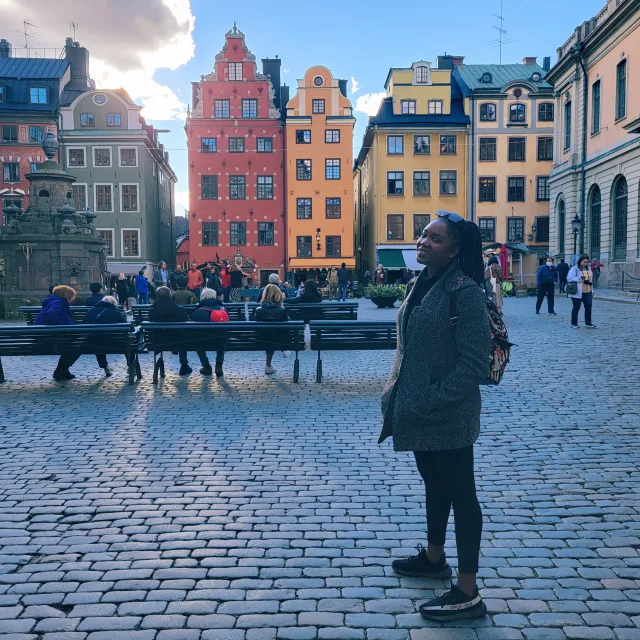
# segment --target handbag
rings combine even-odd
[[[568,296],[576,295],[578,292],[578,283],[576,282],[568,282],[566,286],[566,292]]]

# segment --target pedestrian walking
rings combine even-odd
[[[194,260],[191,265],[190,269],[187,273],[187,289],[194,293],[196,300],[199,300],[200,292],[204,285],[204,278],[202,272],[198,268],[197,262]]]
[[[83,324],[110,324],[127,323],[126,317],[117,308],[117,302],[115,298],[111,296],[104,296],[93,308],[88,311],[83,320]],[[108,365],[106,354],[96,354],[96,358],[99,367],[103,369],[106,377],[110,377],[112,372]]]
[[[559,279],[559,293],[565,293],[567,284],[567,276],[570,269],[569,265],[565,262],[564,258],[561,258],[557,266],[557,268]]]
[[[176,291],[173,292],[172,297],[175,303],[179,305],[196,304],[197,300],[195,294],[191,291],[187,289],[187,276],[178,276],[176,280],[177,287]],[[157,296],[157,290],[156,292],[156,298]]]
[[[337,271],[335,267],[331,266],[327,276],[328,290],[328,298],[330,302],[334,299],[338,300],[338,275]]]
[[[489,258],[485,272],[485,285],[486,291],[491,293],[491,297],[497,308],[499,313],[502,313],[503,297],[501,286],[503,281],[503,273],[497,257],[494,255]]]
[[[102,283],[98,282],[91,282],[90,287],[91,295],[85,298],[84,302],[85,306],[93,306],[99,302],[104,298],[103,287]]]
[[[116,282],[116,293],[118,302],[126,309],[127,307],[129,295],[129,284],[124,274],[125,273],[120,273]]]
[[[308,280],[300,285],[300,293],[294,298],[288,300],[288,304],[295,304],[318,303],[322,303],[322,296],[318,289],[314,280]]]
[[[169,286],[169,274],[167,269],[167,265],[165,261],[161,261],[158,266],[158,269],[154,270],[152,275],[152,279],[154,287],[157,288],[161,286]]]
[[[348,289],[352,278],[351,274],[351,270],[346,268],[346,263],[343,262],[337,272],[338,282],[338,301],[346,301]]]
[[[557,315],[554,310],[555,285],[558,281],[558,272],[554,265],[553,258],[548,257],[545,263],[539,267],[537,275],[537,291],[536,314],[539,314],[544,298],[547,298],[548,313],[553,316]]]
[[[487,609],[479,594],[476,581],[482,529],[482,514],[476,493],[473,446],[478,437],[480,428],[481,396],[479,386],[488,377],[491,335],[484,289],[484,267],[480,231],[477,225],[449,212],[437,212],[437,218],[426,227],[417,243],[417,262],[427,266],[412,284],[398,313],[398,349],[390,376],[381,398],[383,425],[379,443],[392,436],[394,451],[412,451],[425,486],[428,547],[419,546],[417,555],[392,562],[394,572],[405,576],[447,579],[452,574],[444,549],[449,512],[453,506],[458,564],[458,582],[446,593],[420,606],[422,617],[440,622],[483,617]]]
[[[366,288],[370,286],[372,282],[372,278],[371,274],[369,270],[367,270],[364,275],[363,278],[363,286],[366,291]]]
[[[236,303],[241,301],[241,297],[240,294],[242,286],[243,273],[239,267],[235,264],[232,264],[230,268],[230,301]]]
[[[597,288],[599,280],[601,274],[601,270],[605,265],[598,260],[599,259],[594,258],[590,264],[590,268],[593,274],[593,289]]]
[[[572,328],[579,329],[578,317],[581,306],[584,304],[584,308],[585,326],[589,328],[597,328],[592,322],[592,314],[593,294],[592,290],[593,282],[593,274],[589,265],[589,256],[584,255],[579,258],[577,263],[570,269],[568,276],[568,286],[567,290],[573,305],[571,316],[571,324]]]
[[[137,278],[136,276],[135,284],[137,296],[137,304],[149,304],[149,283],[147,279],[144,275],[144,270],[139,270]]]
[[[273,283],[266,286],[260,301],[260,305],[255,312],[255,320],[258,322],[286,322],[290,319],[283,305],[285,295],[281,289]],[[274,374],[276,370],[272,365],[272,361],[275,350],[275,346],[277,342],[273,338],[272,332],[265,333],[266,342],[274,341],[274,348],[266,351],[265,374],[270,375]],[[283,354],[286,358],[290,353],[284,349]]]
[[[203,288],[200,294],[200,301],[197,307],[191,315],[192,322],[229,322],[229,317],[222,303],[218,298],[215,289]],[[205,376],[212,375],[213,372],[206,351],[198,350],[197,354],[200,360],[201,366],[200,373]],[[224,374],[223,369],[225,350],[217,350],[216,355],[215,371],[216,377],[222,377]]]
[[[386,278],[386,273],[382,265],[379,265],[376,271],[375,276],[375,285],[377,286],[381,286],[385,284]]]

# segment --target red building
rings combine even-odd
[[[188,117],[185,128],[188,142],[189,188],[189,241],[181,246],[182,255],[187,249],[190,261],[194,259],[199,263],[226,259],[236,262],[256,282],[265,282],[273,271],[285,276],[285,240],[284,131],[280,106],[288,100],[288,88],[280,86],[280,59],[262,59],[262,73],[258,72],[255,56],[247,49],[244,33],[234,28],[226,34],[224,48],[216,55],[214,71],[193,84],[193,108]]]

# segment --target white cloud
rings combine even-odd
[[[359,91],[360,89],[360,85],[358,81],[352,75],[351,80],[351,95],[353,95]]]
[[[175,195],[176,215],[185,216],[189,205],[189,191],[176,191]]]
[[[355,107],[355,111],[364,113],[370,116],[374,116],[378,114],[379,108],[382,101],[387,95],[384,91],[379,93],[370,93],[359,96],[356,101]]]
[[[142,115],[150,119],[165,120],[186,118],[186,106],[168,86],[161,85],[153,79],[155,72],[163,67],[173,71],[193,58],[195,47],[192,36],[195,19],[191,12],[190,0],[147,0],[143,2],[127,0],[102,0],[98,2],[79,2],[75,0],[56,0],[54,11],[49,0],[0,0],[3,7],[3,28],[7,32],[20,28],[25,15],[38,27],[30,41],[30,47],[64,47],[64,37],[72,35],[69,26],[71,20],[78,24],[76,39],[90,52],[90,74],[100,88],[125,88],[132,98],[144,106]],[[20,43],[16,37],[13,44],[17,48]]]

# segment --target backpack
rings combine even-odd
[[[218,309],[216,310],[212,310],[210,314],[210,322],[229,322],[229,317],[227,313],[224,309]]]
[[[508,332],[503,319],[492,299],[486,298],[487,312],[491,330],[490,363],[490,370],[489,375],[482,385],[498,385],[501,381],[510,358],[511,347],[515,345],[508,340]],[[470,279],[465,277],[459,279],[457,284],[450,294],[450,324],[455,327],[457,320],[454,293],[460,289],[463,282]]]

